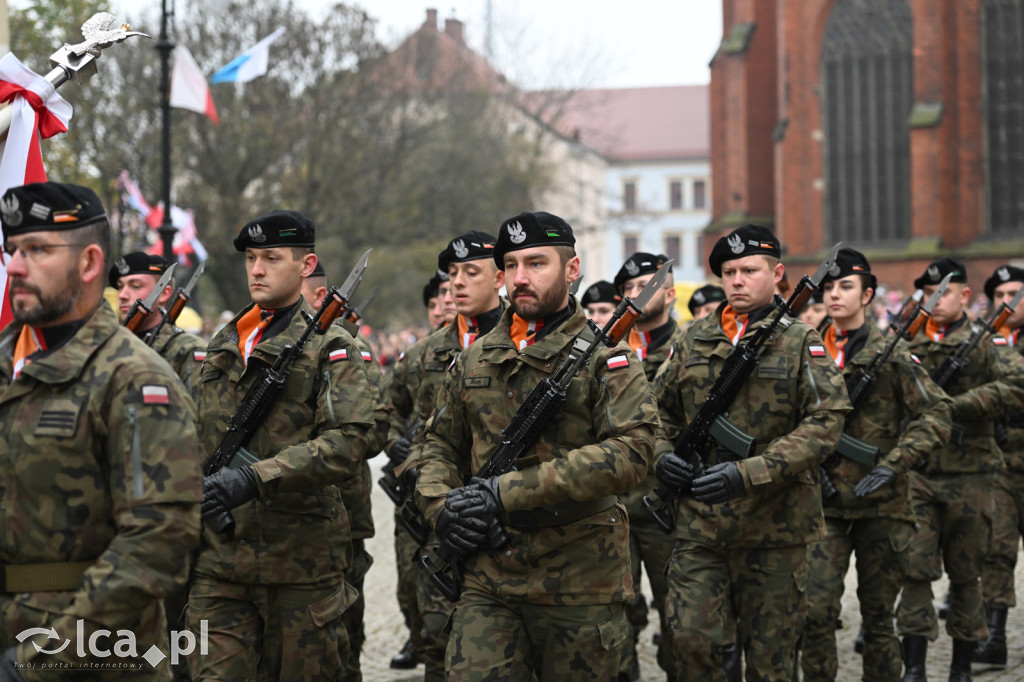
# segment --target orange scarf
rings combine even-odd
[[[1020,328],[1016,329],[1012,329],[1007,325],[1005,325],[998,330],[997,333],[1004,338],[1011,347],[1016,347],[1020,332]]]
[[[833,325],[830,324],[823,337],[823,341],[826,348],[837,365],[840,369],[844,368],[846,359],[844,347],[849,339],[848,332],[839,330]]]
[[[651,336],[650,332],[641,332],[632,327],[629,332],[628,343],[641,361],[645,360],[648,354],[648,347],[651,341]]]
[[[468,318],[460,314],[457,317],[459,340],[462,348],[466,349],[475,341],[479,334],[479,329],[476,317]]]
[[[938,341],[942,340],[948,331],[949,325],[938,324],[933,319],[929,318],[926,324],[925,332],[929,339],[933,341]]]
[[[236,324],[239,338],[239,346],[245,365],[253,349],[260,342],[264,330],[270,323],[274,314],[274,310],[266,311],[255,304],[252,309],[243,315]]]
[[[41,350],[44,351],[48,349],[44,338],[40,331],[28,325],[23,325],[20,334],[16,343],[13,359],[13,378],[16,379],[24,367],[31,362],[30,356]]]
[[[730,340],[731,344],[735,346],[742,337],[746,330],[748,325],[748,315],[737,313],[735,309],[730,305],[726,304],[721,313],[721,327],[723,331]]]
[[[513,342],[518,350],[522,350],[526,347],[535,343],[537,332],[542,328],[544,324],[543,320],[528,321],[513,313],[510,329],[510,335]]]

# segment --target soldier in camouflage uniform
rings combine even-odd
[[[371,496],[372,476],[368,460],[381,452],[388,427],[388,409],[383,397],[384,378],[371,346],[365,337],[359,335],[359,325],[348,320],[338,320],[335,324],[341,326],[352,337],[359,350],[373,401],[374,427],[368,435],[366,455],[360,464],[358,474],[343,481],[339,486],[344,504],[349,513],[352,544],[352,564],[346,572],[345,580],[359,592],[358,598],[342,615],[348,641],[344,680],[348,682],[358,682],[362,679],[360,663],[361,650],[365,640],[364,624],[365,598],[363,587],[365,576],[374,560],[366,550],[365,541],[374,536]],[[312,309],[319,309],[328,293],[326,274],[319,259],[313,272],[302,280],[301,296]]]
[[[596,323],[602,329],[612,316],[617,306],[623,299],[616,289],[613,283],[604,280],[600,280],[586,289],[580,302],[588,317]]]
[[[857,592],[864,628],[863,679],[881,682],[899,682],[902,670],[901,649],[893,628],[893,610],[907,567],[907,550],[914,531],[914,516],[910,498],[908,470],[950,438],[950,400],[901,344],[874,372],[877,379],[858,407],[847,419],[846,433],[880,451],[871,463],[834,453],[825,461],[823,490],[827,537],[808,545],[808,616],[802,639],[801,665],[805,682],[835,681],[838,668],[835,633],[851,554],[856,552]],[[823,280],[823,301],[832,323],[823,332],[824,345],[847,380],[864,370],[890,342],[866,316],[877,285],[867,260],[860,252],[845,247],[838,252],[837,269]]]
[[[1016,605],[1014,582],[1014,573],[1024,526],[1024,420],[1020,412],[1009,412],[1002,418],[1007,437],[1006,443],[999,443],[1007,465],[1006,475],[997,476],[992,493],[994,508],[991,548],[986,558],[982,575],[982,593],[988,617],[989,637],[979,644],[974,656],[975,662],[1005,666],[1007,661],[1006,622],[1008,609]],[[1024,284],[1024,269],[1010,265],[1005,265],[996,269],[985,283],[985,293],[994,306],[1010,302]],[[1021,328],[1024,324],[1024,306],[1019,304],[994,342],[1001,353],[1018,355],[1024,352],[1024,341],[1021,337]]]
[[[143,300],[150,294],[160,277],[170,264],[162,257],[139,252],[133,252],[123,256],[109,269],[108,278],[109,285],[117,290],[120,318],[123,322],[136,300]],[[168,362],[185,385],[195,394],[200,367],[205,355],[206,341],[172,324],[164,324],[151,346]],[[154,304],[154,312],[145,318],[135,332],[141,339],[150,330],[159,325],[162,317],[160,310],[168,308],[175,289],[175,283],[173,278]]]
[[[417,377],[417,392],[414,402],[414,419],[417,424],[427,424],[433,413],[446,371],[453,361],[464,349],[494,328],[505,307],[498,293],[504,283],[504,275],[495,265],[493,257],[494,237],[481,231],[470,231],[451,240],[438,257],[438,272],[448,272],[451,298],[458,313],[453,323],[434,332],[425,339],[414,370]],[[453,605],[444,598],[423,572],[417,570],[413,576],[416,586],[417,608],[422,621],[418,654],[425,664],[425,681],[444,679],[445,651],[448,637],[444,627],[450,617]],[[422,430],[413,441],[411,454],[398,471],[412,481],[416,475],[418,459],[421,452],[423,435]],[[437,539],[431,536],[415,555],[418,562],[419,555],[437,545]]]
[[[687,304],[688,309],[693,317],[694,322],[715,312],[721,302],[726,300],[725,293],[721,287],[710,284],[706,284],[695,290]]]
[[[850,409],[843,380],[814,329],[788,317],[727,410],[729,421],[757,440],[756,455],[742,460],[724,447],[713,447],[705,454],[705,472],[697,477],[691,464],[672,451],[673,443],[700,408],[735,344],[767,323],[774,312],[773,295],[783,273],[779,242],[768,228],[746,224],[716,242],[709,259],[710,270],[721,277],[728,300],[715,313],[690,325],[654,380],[666,441],[659,440],[657,479],[683,492],[676,503],[675,547],[668,565],[669,596],[666,606],[678,680],[724,680],[722,666],[732,655],[737,630],[747,666],[747,679],[789,681],[793,678],[794,658],[806,611],[807,544],[825,536],[818,474],[820,463],[833,451],[842,432],[845,413]]]
[[[576,336],[587,329],[586,318],[568,288],[580,275],[571,228],[559,217],[541,212],[520,214],[503,222],[494,251],[495,263],[504,270],[511,303],[494,329],[462,352],[445,377],[421,457],[416,499],[443,541],[457,549],[464,573],[445,660],[450,680],[614,680],[631,635],[622,604],[634,596],[628,553],[628,516],[616,496],[638,486],[647,474],[658,426],[657,408],[639,363],[625,344],[598,347],[590,362],[572,382],[565,403],[510,473],[462,485],[490,457],[504,428],[540,380],[551,375],[566,360]],[[488,546],[488,528],[499,547]]]
[[[639,590],[641,578],[641,564],[645,565],[659,619],[662,636],[658,648],[657,661],[670,680],[675,678],[671,645],[664,608],[667,589],[665,570],[675,541],[661,529],[643,504],[643,498],[652,491],[657,480],[650,475],[643,484],[619,497],[628,512],[630,523],[630,550],[633,581],[637,589],[637,596],[626,604],[626,610],[633,632],[633,647],[628,658],[629,667],[623,671],[629,679],[638,679],[639,674],[636,656],[636,646],[639,633],[646,627],[648,607],[645,597]],[[629,344],[639,358],[648,381],[653,381],[655,374],[674,346],[681,341],[683,332],[672,315],[676,293],[670,266],[661,291],[648,302],[643,315],[638,318],[629,336]],[[614,285],[621,296],[636,298],[654,275],[668,261],[667,256],[638,252],[627,259],[614,278]]]
[[[418,390],[419,378],[413,370],[418,364],[419,355],[425,347],[425,339],[421,339],[403,352],[392,366],[388,382],[388,394],[390,398],[389,427],[386,449],[391,469],[401,465],[409,453],[411,439],[420,428],[413,416],[413,397]],[[416,603],[417,562],[420,555],[420,546],[401,525],[401,507],[395,507],[394,539],[398,580],[396,592],[399,606],[410,635],[399,652],[390,660],[390,667],[396,669],[412,669],[419,663],[418,649],[422,622]],[[457,313],[450,295],[450,284],[447,273],[435,272],[423,289],[423,302],[428,311],[428,322],[431,329],[437,329],[455,319]]]
[[[921,472],[911,471],[911,491],[918,528],[910,548],[909,567],[897,613],[899,634],[904,634],[905,682],[925,681],[927,642],[939,636],[931,583],[940,577],[943,565],[950,581],[950,608],[945,627],[954,641],[950,681],[961,682],[971,679],[970,665],[975,645],[988,636],[979,582],[992,528],[992,492],[1007,470],[1001,452],[995,441],[993,421],[1010,409],[1019,410],[1024,396],[1024,361],[1012,353],[1000,359],[992,339],[983,339],[970,355],[968,364],[943,387],[952,398],[953,435],[950,440],[930,453]],[[934,308],[928,324],[909,346],[932,376],[971,334],[971,325],[964,311],[970,296],[964,264],[945,258],[933,262],[913,284],[929,297],[944,276],[953,272],[951,283]]]
[[[124,679],[126,664],[143,679],[170,680],[168,636],[163,599],[187,579],[187,553],[198,544],[201,493],[194,403],[164,361],[122,326],[102,297],[110,245],[110,227],[98,197],[88,188],[56,183],[38,183],[9,189],[0,201],[8,282],[14,320],[0,336],[0,448],[3,462],[0,560],[4,565],[0,598],[0,678],[36,680],[87,674],[89,679]],[[19,643],[17,636],[30,628],[56,631],[57,641],[36,633]],[[63,668],[58,675],[40,671],[41,665]],[[128,654],[126,630],[135,641]]]
[[[296,360],[282,390],[246,448],[260,460],[250,465],[236,461],[204,478],[203,536],[194,571],[187,616],[194,631],[206,620],[209,636],[209,654],[192,657],[193,678],[233,680],[306,680],[339,679],[343,676],[347,637],[341,616],[359,595],[343,580],[353,561],[349,519],[339,486],[358,474],[374,424],[373,405],[361,354],[349,334],[333,325],[323,334],[313,334]],[[203,451],[208,458],[216,449],[248,388],[308,326],[299,311],[314,312],[300,297],[302,278],[315,268],[313,222],[295,211],[274,211],[245,225],[233,243],[244,254],[252,302],[212,338],[202,370],[199,398]],[[233,518],[233,530],[216,532],[210,522]]]

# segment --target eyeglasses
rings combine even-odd
[[[5,243],[3,247],[3,251],[8,257],[12,257],[19,251],[23,259],[34,263],[50,255],[55,249],[63,247],[69,247],[80,248],[87,245],[83,243],[65,243],[47,244],[39,242],[32,242],[25,245],[18,245],[9,243]],[[6,266],[6,257],[1,259]]]

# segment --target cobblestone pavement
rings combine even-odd
[[[406,640],[407,634],[395,597],[395,585],[393,504],[375,483],[372,502],[377,535],[367,542],[367,548],[375,560],[365,580],[366,598],[366,641],[361,658],[364,681],[369,682],[410,682],[423,679],[423,667],[408,671],[390,670],[389,661]],[[856,584],[855,573],[851,570],[847,580],[842,613],[843,628],[837,633],[840,667],[837,682],[856,682],[861,679],[861,658],[853,650],[853,640],[859,628],[860,618],[855,591]],[[1001,669],[976,664],[973,669],[976,682],[1024,682],[1024,647],[1019,646],[1024,639],[1024,607],[1009,610],[1007,633],[1010,642],[1008,667]],[[657,630],[657,618],[652,618],[653,624],[646,629],[640,639],[641,679],[645,682],[659,682],[666,679],[656,662],[656,651],[651,638]],[[928,672],[932,680],[946,680],[951,654],[951,641],[940,622],[941,634],[938,641],[930,645],[928,655]],[[1018,585],[1024,589],[1024,561],[1018,561],[1016,576]],[[371,462],[375,482],[385,458],[380,456]],[[934,584],[936,599],[942,599],[947,585],[944,580]],[[651,593],[645,579],[643,588],[649,599]]]

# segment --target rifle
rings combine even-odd
[[[202,261],[199,265],[185,286],[178,288],[172,296],[172,303],[170,309],[161,309],[163,314],[159,323],[145,334],[143,340],[151,347],[165,324],[169,322],[173,325],[180,315],[188,301],[195,286],[205,269],[206,261]]]
[[[693,466],[696,476],[702,475],[704,470],[704,454],[712,438],[743,459],[753,456],[757,441],[728,421],[724,415],[753,371],[758,366],[759,360],[786,318],[796,318],[835,263],[836,256],[843,244],[838,242],[812,276],[803,275],[787,302],[776,293],[774,316],[769,323],[761,326],[749,341],[738,343],[726,359],[722,369],[696,416],[692,419],[673,445],[673,450]],[[659,483],[650,495],[644,496],[643,503],[655,520],[666,533],[671,533],[675,526],[674,502],[682,490]]]
[[[307,326],[295,343],[286,345],[272,366],[264,368],[245,394],[238,411],[231,418],[225,435],[204,468],[204,474],[210,476],[225,466],[238,468],[256,463],[261,459],[245,448],[257,429],[261,427],[284,386],[292,366],[313,334],[322,335],[329,329],[332,323],[346,311],[349,299],[360,281],[372,248],[365,252],[341,289],[333,288],[312,318],[306,312]],[[209,521],[216,532],[227,532],[234,523],[229,513]]]
[[[847,383],[849,398],[854,409],[845,417],[848,425],[878,381],[878,370],[890,357],[901,340],[912,340],[929,317],[935,305],[945,292],[952,276],[951,272],[940,282],[935,291],[924,304],[914,302],[912,308],[896,318],[890,326],[893,335],[882,350],[878,351],[867,367],[859,367]],[[835,452],[854,461],[870,467],[874,467],[879,451],[879,447],[863,442],[844,431]]]
[[[165,288],[171,280],[177,264],[172,264],[165,271],[144,301],[137,298],[123,320],[123,325],[130,331],[135,332],[142,323],[153,311],[153,306]]]
[[[917,289],[905,299],[901,305],[899,310],[893,317],[893,324],[902,324],[912,311],[916,311],[916,306],[918,306],[923,299],[924,295],[923,289]]]
[[[603,329],[588,319],[587,326],[574,340],[569,355],[554,374],[541,380],[533,389],[501,434],[501,442],[474,477],[485,479],[501,475],[512,470],[517,459],[533,445],[543,430],[564,404],[570,382],[588,363],[600,344],[612,347],[627,336],[634,323],[643,313],[649,301],[663,285],[672,260],[661,266],[635,300],[627,297],[620,303]],[[440,545],[421,558],[420,566],[447,599],[453,602],[458,599],[462,577],[458,554],[447,541],[442,540]]]

